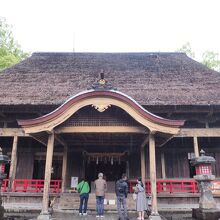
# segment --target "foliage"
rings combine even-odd
[[[28,56],[28,53],[23,52],[19,45],[15,40],[12,33],[11,28],[6,22],[5,18],[0,17],[0,70],[1,70],[10,66],[17,63]]]
[[[217,71],[220,71],[220,61],[219,54],[212,51],[205,51],[202,56],[202,61],[200,61],[200,62],[208,67]],[[186,42],[181,48],[176,51],[179,52],[183,52],[187,54],[187,56],[192,57],[190,58],[195,58],[195,53],[193,51],[189,42]]]
[[[192,50],[191,46],[189,42],[188,42],[184,44],[183,45],[183,46],[176,51],[179,52],[183,52],[187,54],[187,56],[192,57],[190,58],[195,58],[195,54]]]
[[[207,51],[203,53],[202,58],[202,63],[208,67],[215,70],[220,71],[220,63],[219,54],[212,51]]]

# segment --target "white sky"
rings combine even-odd
[[[220,54],[220,0],[0,0],[0,16],[5,17],[8,23],[13,26],[13,33],[15,38],[21,46],[23,50],[27,52],[44,51],[57,51],[72,52],[74,47],[76,52],[156,52],[160,51],[171,52],[176,50],[189,41],[193,50],[199,58],[205,50],[211,50]]]

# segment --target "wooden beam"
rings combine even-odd
[[[143,147],[140,148],[141,160],[141,176],[143,183],[145,183],[146,175],[145,160],[145,148]]]
[[[7,137],[12,137],[16,136],[21,137],[27,137],[31,136],[29,134],[25,134],[24,130],[21,128],[0,128],[0,136]]]
[[[17,166],[17,150],[18,140],[18,136],[14,136],[12,149],[11,156],[11,161],[9,175],[9,188],[11,192],[12,187],[13,187],[12,185],[13,181],[15,178]]]
[[[170,141],[173,137],[173,135],[171,135],[167,137],[163,142],[158,145],[160,147],[164,146],[168,141],[169,143],[169,139]]]
[[[57,134],[55,134],[55,140],[57,140],[63,147],[67,147],[67,146],[66,142],[61,138],[63,137],[61,137]]]
[[[195,137],[193,136],[200,137],[220,137],[220,128],[181,128],[179,134],[174,135],[174,137]]]
[[[122,126],[78,126],[76,127],[66,127],[55,129],[55,133],[57,134],[62,133],[140,133],[145,134],[147,133],[147,129],[144,127],[140,127]]]
[[[32,135],[30,135],[31,137],[45,146],[47,146],[47,143],[42,140],[39,138]]]
[[[45,173],[44,186],[43,197],[42,206],[42,210],[40,215],[44,215],[49,216],[48,208],[49,200],[49,192],[51,176],[52,164],[53,157],[54,141],[54,135],[53,133],[48,137],[47,152],[46,158]]]
[[[165,161],[165,157],[164,152],[161,152],[161,163],[162,177],[164,180],[166,177],[166,167],[165,164],[166,166]]]
[[[146,166],[145,162],[146,164],[145,159],[145,147],[146,145],[149,141],[149,136],[147,136],[142,143],[140,148],[141,162],[141,176],[143,183],[145,183],[146,175]]]
[[[159,217],[158,211],[157,198],[157,193],[156,176],[156,161],[155,144],[155,138],[154,134],[150,133],[149,136],[149,157],[150,173],[151,191],[152,200],[151,211],[150,219],[151,219],[151,215]]]
[[[194,136],[193,139],[194,149],[195,157],[199,157],[199,150],[198,141],[198,137]]]
[[[144,140],[142,144],[141,143],[141,148],[144,148],[145,146],[149,141],[149,136],[147,136]]]
[[[67,146],[64,146],[63,158],[62,165],[62,192],[64,192],[66,188],[66,183],[67,167],[67,161],[68,151]]]

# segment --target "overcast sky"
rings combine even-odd
[[[163,51],[171,52],[181,47],[185,43],[189,41],[198,58],[205,50],[209,50],[220,53],[220,0],[0,0],[0,16],[5,17],[8,23],[12,25],[14,36],[23,49],[28,52],[43,51],[59,51],[70,52],[74,50],[77,52],[153,52]]]

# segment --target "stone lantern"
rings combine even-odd
[[[7,155],[3,155],[2,153],[2,149],[0,147],[0,190],[4,179],[6,178],[7,174],[5,174],[5,166],[8,162],[9,164],[9,159]],[[0,195],[0,219],[3,219],[4,215],[4,207],[2,206],[2,202],[1,193]]]
[[[199,208],[197,209],[193,209],[193,210],[192,214],[194,218],[204,220],[218,220],[220,217],[220,210],[217,209],[215,200],[214,200],[211,189],[212,185],[211,180],[212,182],[215,178],[215,177],[212,172],[212,165],[216,162],[214,158],[210,156],[206,156],[204,151],[202,149],[200,152],[201,156],[197,158],[194,158],[191,162],[192,166],[195,166],[196,174],[194,177],[195,180],[197,180],[200,193],[199,204]]]

